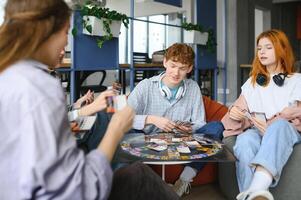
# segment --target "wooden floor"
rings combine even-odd
[[[213,184],[202,185],[198,186],[193,186],[191,189],[189,194],[188,195],[184,195],[181,199],[186,200],[226,200],[226,198],[224,198],[220,191],[217,183],[213,183]]]

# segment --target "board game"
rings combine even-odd
[[[127,153],[141,158],[153,160],[164,161],[186,161],[200,159],[214,155],[218,153],[222,148],[222,143],[204,136],[203,134],[196,134],[194,135],[188,134],[162,133],[146,135],[142,134],[133,134],[129,133],[131,134],[127,134],[121,143],[121,148]]]

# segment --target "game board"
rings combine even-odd
[[[190,135],[185,134],[165,133],[159,133],[157,134],[152,134],[148,135],[140,134],[127,134],[121,143],[121,148],[127,153],[141,158],[162,161],[186,161],[204,158],[217,154],[222,148],[222,143],[204,136],[205,135],[200,134]]]

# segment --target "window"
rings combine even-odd
[[[256,39],[258,35],[262,32],[270,29],[271,27],[271,16],[270,11],[265,9],[259,8],[255,8],[255,12],[254,17],[255,17],[254,21],[255,25],[255,47],[256,45]]]
[[[154,51],[166,49],[167,47],[176,42],[182,42],[182,32],[181,28],[177,27],[169,26],[164,25],[164,24],[181,25],[183,20],[183,13],[170,13],[172,14],[161,15],[157,15],[145,17],[141,17],[137,18],[139,20],[134,20],[134,29],[140,31],[134,31],[134,43],[133,52],[137,52],[148,53],[150,58]],[[122,26],[121,31],[119,38],[119,63],[129,63],[129,57],[130,57],[128,48],[130,43],[130,37],[128,29]],[[152,22],[157,22],[162,24],[150,23]],[[138,21],[142,19],[144,21]]]

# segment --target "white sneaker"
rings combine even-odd
[[[252,192],[248,191],[241,192],[241,193],[237,195],[236,199],[239,200],[274,200],[273,196],[272,195],[269,191],[265,190],[258,190],[260,191],[256,191]]]
[[[175,183],[173,187],[174,190],[178,195],[180,198],[184,193],[187,194],[188,194],[191,188],[191,186],[190,182],[184,181],[180,179],[178,179]]]

